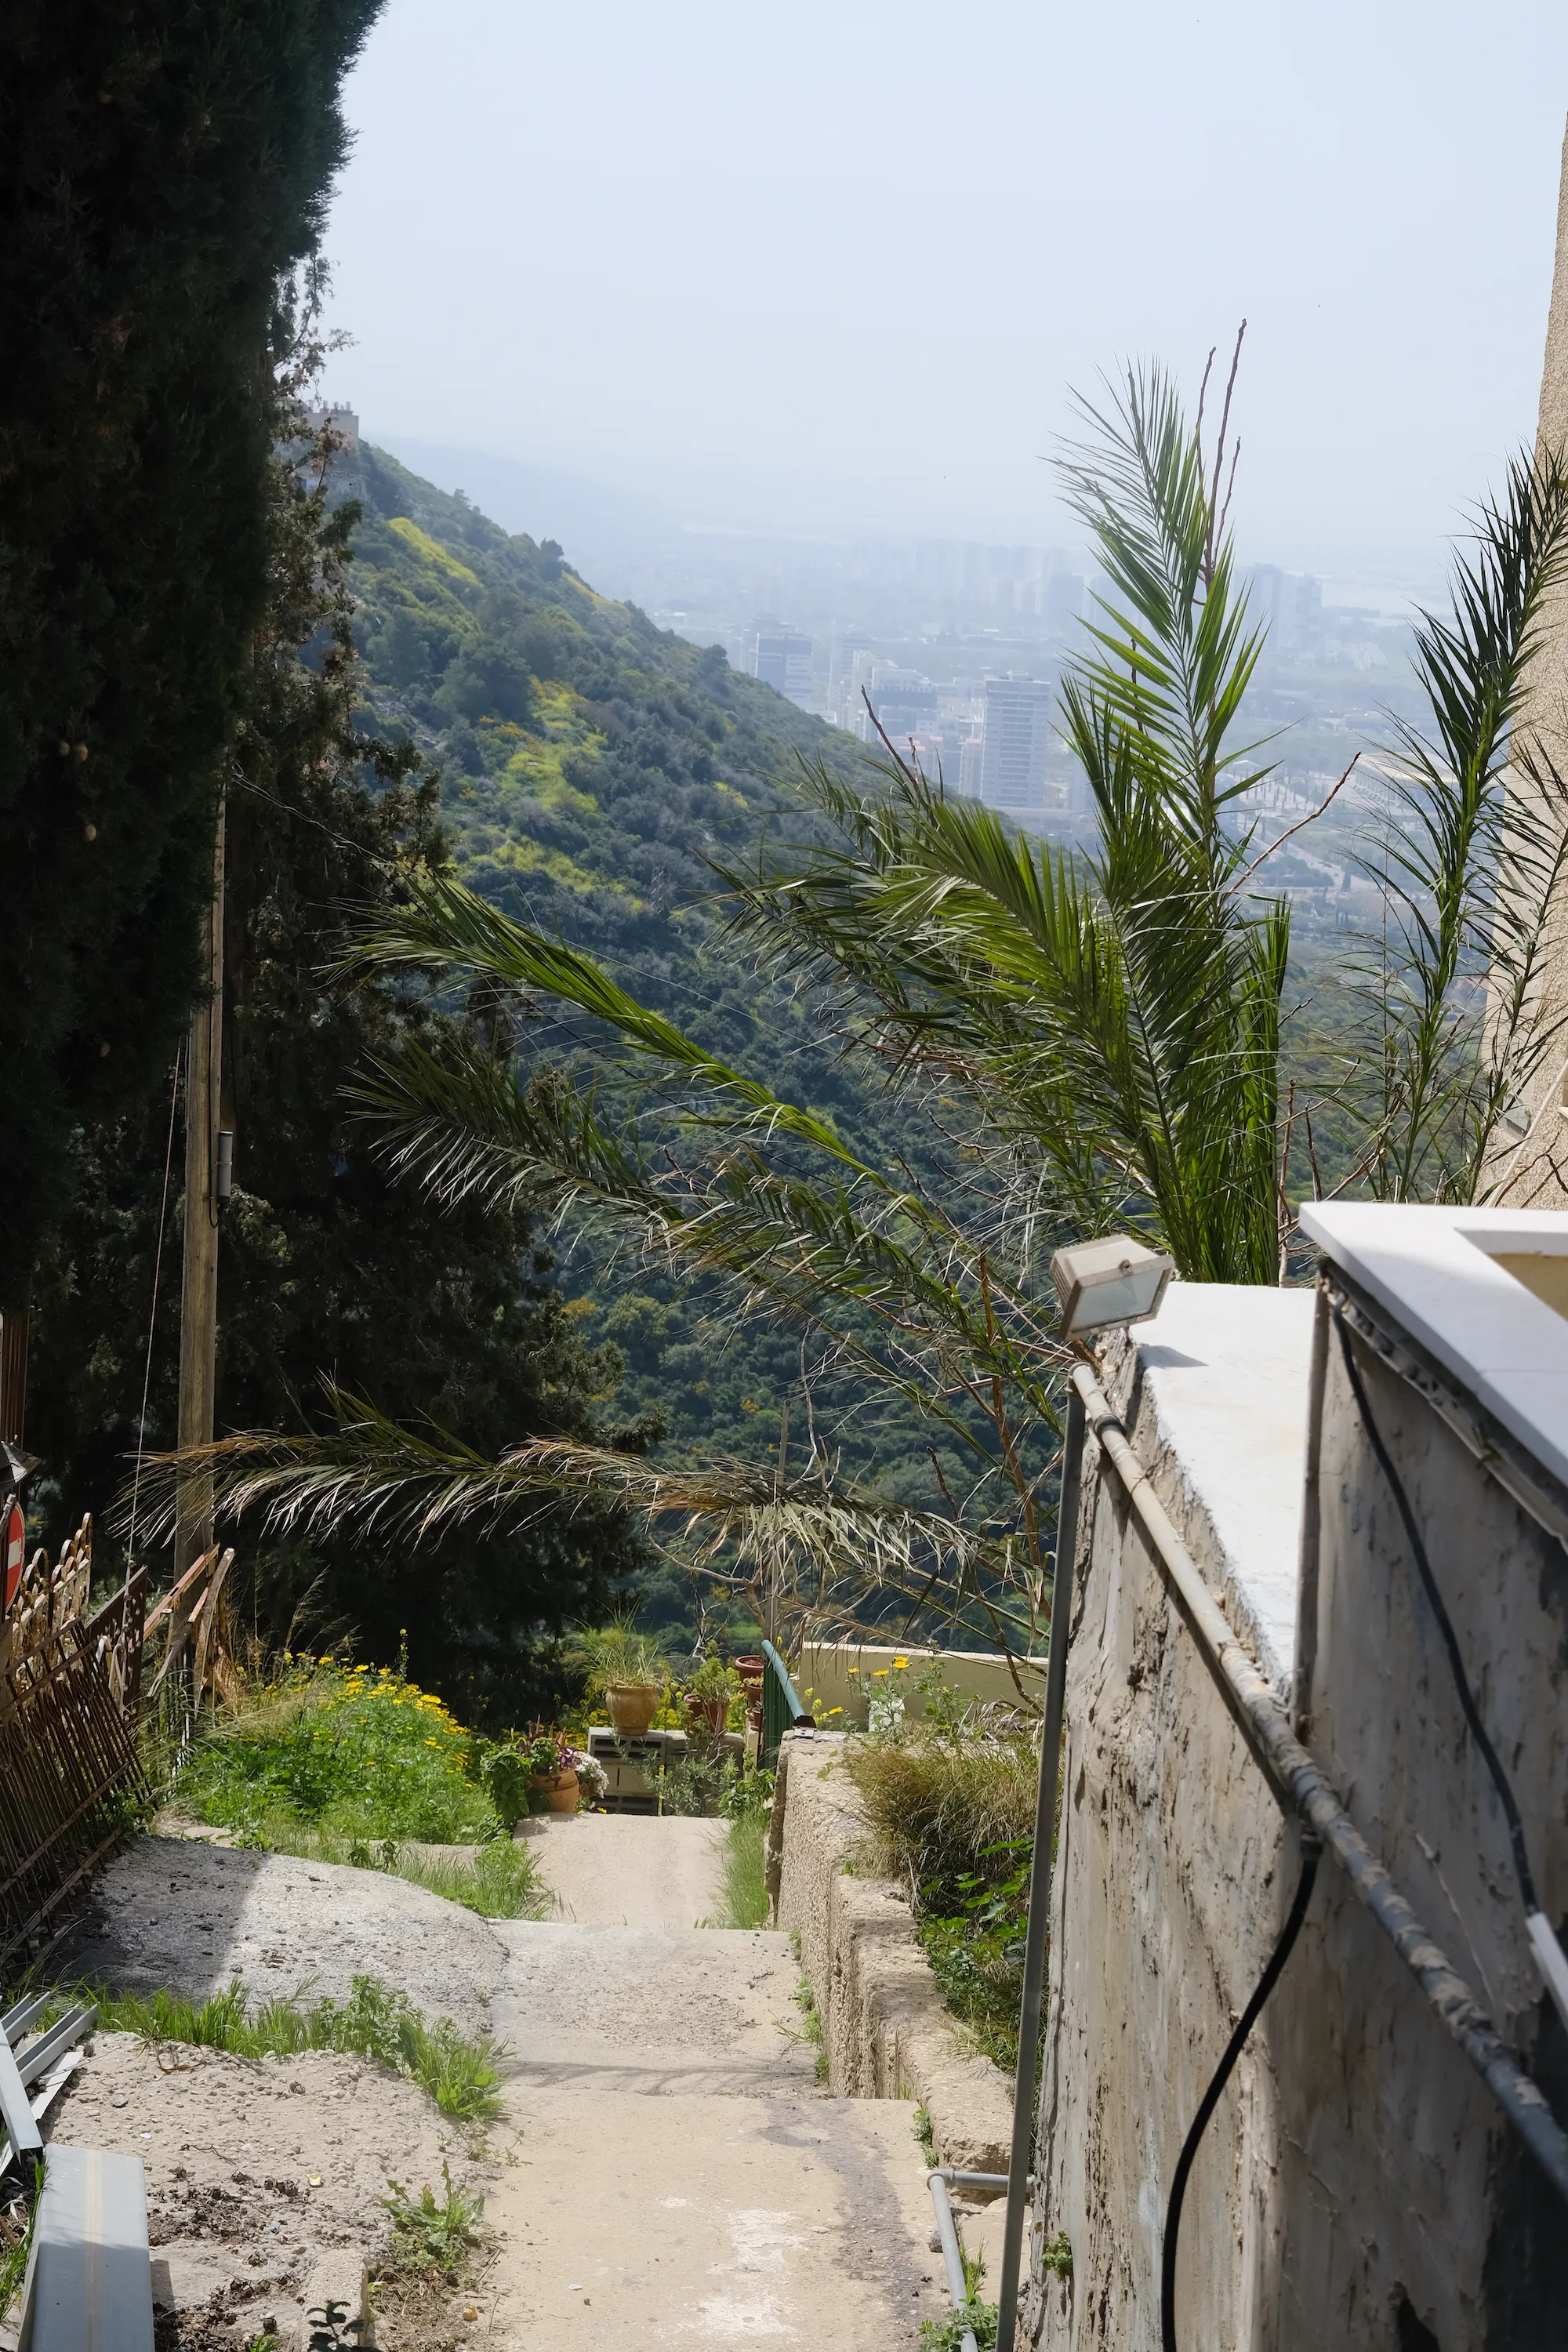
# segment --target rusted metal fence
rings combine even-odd
[[[83,1613],[90,1580],[91,1523],[85,1522],[52,1570],[38,1554],[9,1619],[0,1667],[0,1966],[9,1965],[49,1938],[58,1914],[152,1797],[137,1749],[146,1575],[142,1570],[90,1619]]]

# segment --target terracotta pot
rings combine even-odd
[[[699,1727],[710,1738],[719,1738],[726,1729],[731,1701],[727,1696],[687,1697],[684,1703],[689,1717],[694,1727]]]
[[[731,1662],[742,1684],[742,1693],[748,1718],[754,1725],[760,1725],[763,1712],[763,1696],[766,1661],[761,1654],[740,1655]]]
[[[636,1684],[611,1684],[606,1686],[605,1696],[613,1727],[619,1733],[634,1737],[647,1735],[659,1704],[660,1692],[658,1685]]]
[[[580,1785],[574,1769],[566,1769],[552,1775],[531,1775],[530,1781],[530,1789],[545,1796],[547,1808],[552,1811],[570,1813],[578,1810],[580,1800]]]

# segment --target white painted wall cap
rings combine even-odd
[[[1298,1214],[1301,1229],[1331,1263],[1344,1271],[1563,1484],[1568,1486],[1568,1212],[1348,1202],[1305,1203]]]

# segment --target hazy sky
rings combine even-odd
[[[1040,459],[1068,420],[1068,393],[1129,353],[1160,353],[1194,390],[1205,350],[1249,320],[1238,408],[1244,446],[1238,507],[1244,553],[1331,566],[1358,550],[1405,562],[1432,549],[1534,424],[1568,91],[1568,10],[1560,0],[1343,0],[1016,5],[1016,0],[807,0],[749,10],[697,0],[539,6],[531,0],[390,0],[347,94],[357,142],[331,218],[336,320],[357,339],[330,376],[370,433],[478,447],[636,485],[709,520],[860,523],[1047,543],[1069,536]]]

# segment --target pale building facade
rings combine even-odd
[[[1560,893],[1550,921],[1540,1018],[1554,1034],[1531,1085],[1510,1108],[1489,1171],[1491,1198],[1513,1207],[1568,1208],[1568,905]],[[1523,729],[1532,737],[1538,758],[1552,764],[1568,782],[1568,584],[1557,592],[1536,656]],[[1568,142],[1565,138],[1553,283],[1548,321],[1538,423],[1538,450],[1568,457]]]

